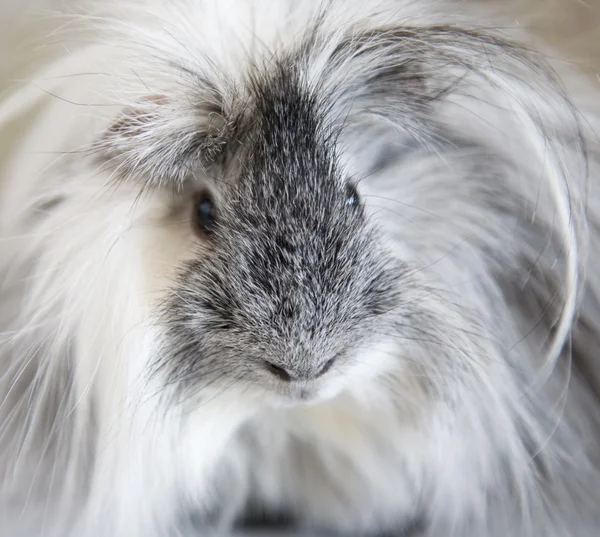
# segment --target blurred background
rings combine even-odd
[[[596,77],[600,72],[600,0],[475,0],[474,3],[487,4],[498,4],[501,11],[507,18],[528,28],[551,45],[559,50],[561,55],[577,63]]]

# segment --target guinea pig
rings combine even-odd
[[[49,34],[45,59],[4,90],[0,110],[0,537],[183,537],[230,534],[253,517],[288,518],[296,530],[356,537],[596,537],[600,521],[600,145],[597,139],[599,87],[523,31],[493,29],[478,5],[459,15],[455,1],[356,0],[177,0],[122,3],[103,0]]]

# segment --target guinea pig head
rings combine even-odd
[[[335,133],[328,130],[316,95],[304,90],[292,73],[281,70],[276,75],[253,85],[253,106],[236,129],[243,134],[241,148],[223,164],[222,178],[196,194],[194,209],[195,227],[203,242],[202,254],[186,265],[164,312],[169,325],[167,352],[170,373],[193,387],[210,381],[221,385],[236,382],[285,398],[310,400],[340,391],[353,368],[369,357],[356,355],[398,303],[394,284],[400,272],[381,248],[377,230],[369,220],[353,177],[348,177],[339,162]]]

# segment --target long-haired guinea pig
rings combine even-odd
[[[596,537],[600,529],[600,149],[595,131],[600,89],[571,67],[548,63],[554,52],[535,52],[528,36],[494,29],[477,14],[459,15],[467,4],[441,1],[179,0],[121,3],[104,1],[50,33],[47,58],[4,90],[0,112],[0,529],[1,537],[178,537],[226,535],[255,516],[270,522],[283,515],[296,529],[346,536],[505,537]]]

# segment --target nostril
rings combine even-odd
[[[321,370],[318,372],[317,377],[319,377],[323,375],[329,371],[333,365],[336,360],[336,357],[333,357],[325,363]]]
[[[285,381],[291,381],[291,377],[289,373],[283,368],[268,361],[265,361],[265,365],[268,371],[269,371],[276,376]]]

